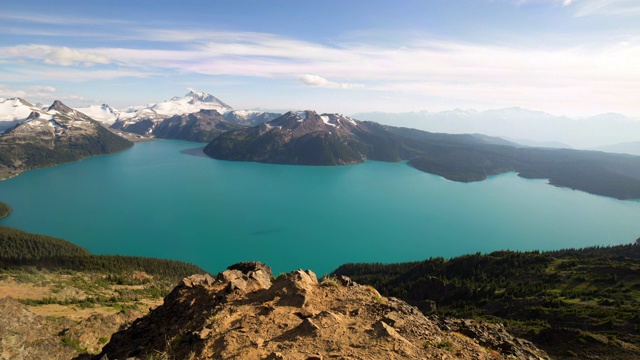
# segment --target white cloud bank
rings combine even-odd
[[[306,85],[315,87],[330,88],[348,89],[361,88],[365,86],[361,84],[341,83],[330,81],[322,77],[317,75],[307,74],[303,74],[298,77],[299,80]]]
[[[46,85],[36,85],[21,87],[14,87],[3,84],[0,84],[0,98],[13,98],[15,97],[22,98],[28,101],[35,99],[45,102],[52,102],[55,100],[70,101],[83,101],[88,100],[83,97],[75,95],[63,94],[59,93],[57,89],[54,87]]]

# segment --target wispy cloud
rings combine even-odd
[[[613,16],[636,17],[640,15],[640,3],[636,0],[574,0],[571,5],[575,6],[575,16],[579,17],[600,15]]]
[[[0,20],[22,22],[37,24],[62,25],[66,26],[73,25],[118,25],[127,24],[127,21],[116,19],[109,19],[94,17],[84,17],[62,16],[51,15],[41,12],[29,14],[30,13],[18,13],[4,12],[0,14]]]
[[[14,87],[2,84],[0,84],[0,97],[5,98],[9,98],[16,97],[33,99],[44,100],[52,100],[60,98],[61,99],[65,97],[57,93],[57,89],[54,87],[46,85],[35,85],[23,87]]]
[[[4,76],[6,81],[23,81],[54,80],[77,81],[112,79],[122,77],[148,77],[186,74],[221,75],[283,79],[291,79],[307,86],[340,89],[361,89],[416,94],[433,98],[466,99],[470,101],[525,105],[541,108],[550,103],[576,104],[589,98],[602,104],[612,104],[611,108],[637,108],[635,94],[640,93],[640,43],[629,41],[589,47],[532,47],[488,44],[426,39],[414,39],[395,46],[353,42],[328,45],[271,34],[248,32],[204,32],[197,35],[191,30],[171,30],[157,36],[174,41],[170,49],[145,42],[145,48],[123,47],[77,48],[42,45],[22,45],[0,48],[0,62],[11,63],[26,62]],[[36,71],[28,66],[56,66],[55,71]]]
[[[74,102],[81,102],[85,103],[94,101],[93,99],[89,99],[83,96],[72,94],[65,92],[59,92],[57,88],[45,85],[39,85],[19,87],[0,84],[0,98],[10,98],[17,97],[25,99],[29,101],[40,102],[46,104],[52,103],[55,100]]]
[[[640,15],[640,3],[636,0],[506,0],[519,6],[542,3],[559,4],[572,10],[575,17],[596,16],[609,16],[632,17]]]
[[[106,64],[110,63],[109,59],[103,55],[99,55],[90,51],[72,49],[67,47],[56,47],[45,45],[20,45],[18,46],[0,48],[0,58],[34,59],[43,61],[45,64],[66,66],[77,65],[82,65],[89,66],[97,64]]]

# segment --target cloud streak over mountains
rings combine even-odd
[[[635,95],[640,92],[640,44],[614,44],[596,47],[538,48],[512,45],[473,44],[454,41],[419,39],[408,40],[402,46],[390,47],[368,43],[327,45],[293,39],[272,34],[233,32],[199,32],[174,30],[170,32],[150,31],[163,40],[176,42],[177,49],[148,48],[74,48],[43,45],[20,45],[0,48],[0,60],[7,62],[22,62],[22,70],[8,76],[20,81],[59,80],[82,81],[123,77],[150,77],[167,72],[297,79],[305,85],[338,89],[352,89],[365,88],[370,90],[408,92],[432,96],[488,101],[498,97],[505,100],[505,104],[514,103],[535,107],[543,103],[561,102],[570,104],[578,99],[597,99],[616,108],[630,108],[638,102]],[[62,67],[53,71],[31,71],[25,62],[36,68],[48,65]]]
[[[76,16],[35,16],[5,12],[0,18],[14,25],[0,25],[0,33],[21,34],[34,42],[0,45],[0,66],[5,84],[11,83],[11,88],[28,94],[27,85],[51,83],[57,88],[63,87],[60,83],[98,82],[124,78],[149,80],[181,77],[185,75],[255,79],[296,87],[332,89],[336,92],[363,93],[361,99],[375,92],[391,98],[407,96],[451,104],[480,104],[483,108],[517,106],[553,111],[557,109],[579,109],[586,114],[605,110],[637,114],[637,95],[640,90],[640,37],[616,34],[587,41],[549,37],[547,41],[525,41],[518,37],[472,41],[413,32],[393,34],[394,42],[377,41],[389,37],[372,35],[367,38],[340,37],[330,40],[304,39],[289,35],[252,31],[223,31],[196,25],[191,28],[163,27],[156,23],[147,27],[143,23],[120,20],[83,18]],[[640,3],[625,0],[505,0],[522,7],[535,3],[546,3],[560,10],[573,12],[574,16],[591,16],[597,14],[624,14],[640,12]],[[72,31],[74,26],[86,27],[85,31]]]

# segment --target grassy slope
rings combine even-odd
[[[183,277],[196,273],[205,273],[202,269],[190,264],[176,261],[137,257],[92,255],[84,249],[64,240],[41,235],[32,234],[0,226],[0,299],[9,296],[17,300],[30,311],[43,317],[21,319],[20,311],[5,298],[0,306],[15,310],[0,320],[10,333],[17,333],[25,342],[16,344],[8,350],[18,354],[22,351],[44,351],[28,341],[36,341],[28,330],[27,321],[36,321],[32,325],[42,329],[44,337],[54,339],[60,348],[55,352],[72,351],[79,353],[98,353],[109,338],[119,327],[146,313],[149,308],[161,304],[163,299]]]

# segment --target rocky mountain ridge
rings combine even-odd
[[[140,135],[148,135],[163,138],[170,138],[166,133],[166,127],[176,128],[182,126],[185,119],[191,115],[192,120],[199,117],[197,114],[203,110],[207,113],[218,112],[214,122],[225,122],[236,125],[247,126],[252,126],[269,121],[281,115],[280,114],[254,110],[235,110],[231,107],[214,96],[205,92],[197,92],[191,91],[182,97],[176,96],[169,100],[140,106],[133,106],[123,109],[117,109],[106,104],[73,108],[107,127]],[[20,98],[0,99],[0,132],[26,121],[32,112],[41,112],[44,110]],[[193,125],[189,124],[186,129],[182,130],[183,136],[178,139],[206,142],[218,133],[206,134],[208,130],[201,130],[204,134],[190,138],[183,135],[192,131]],[[210,126],[206,122],[196,126],[205,129]],[[164,128],[156,131],[156,127]]]
[[[33,110],[26,120],[5,131],[0,137],[0,170],[10,175],[14,175],[26,169],[53,165],[76,160],[92,155],[113,153],[132,146],[131,142],[102,127],[99,123],[82,113],[68,107],[59,101],[55,101],[47,110]]]
[[[459,328],[469,329],[465,334],[443,329],[454,324],[442,319],[425,317],[419,310],[395,298],[384,298],[373,288],[356,284],[345,277],[324,279],[320,283],[313,272],[298,270],[280,276],[274,279],[269,268],[260,262],[234,264],[214,278],[208,275],[197,275],[184,279],[165,299],[162,305],[113,335],[96,359],[149,359],[158,357],[188,359],[327,359],[331,358],[352,359],[458,358],[467,359],[548,359],[547,355],[527,341],[512,337],[499,326],[482,327],[469,321]]]
[[[199,108],[208,100],[214,108],[229,107],[211,95],[191,93],[183,98],[142,109],[138,114],[157,114],[148,118],[133,116],[138,120],[127,122],[118,121],[111,127],[121,130],[120,135],[126,136],[125,132],[136,132],[138,138],[156,137],[205,142],[211,141],[204,149],[204,153],[217,159],[287,164],[322,165],[342,165],[359,163],[365,160],[392,161],[406,160],[414,168],[456,181],[484,181],[488,176],[515,171],[522,177],[536,179],[547,179],[554,185],[621,199],[640,199],[640,158],[636,157],[590,151],[520,147],[513,143],[497,138],[481,135],[432,133],[415,129],[401,128],[365,121],[360,121],[338,114],[318,114],[311,110],[291,112],[265,123],[243,128],[247,124],[270,119],[274,114],[248,112],[224,113],[214,109],[201,109],[197,112],[167,117],[170,111]],[[18,125],[29,124],[34,126],[31,139],[22,144],[19,149],[7,147],[0,152],[1,177],[11,176],[21,169],[51,165],[76,160],[85,156],[111,152],[126,148],[125,144],[116,145],[115,150],[101,149],[99,143],[116,144],[116,140],[108,132],[98,131],[103,140],[86,142],[68,147],[63,146],[46,154],[32,150],[26,157],[23,148],[33,149],[36,143],[43,147],[47,139],[41,131],[48,126],[62,134],[64,126],[57,122],[47,122],[52,115],[44,111],[33,111],[33,117]],[[86,120],[94,121],[78,111],[67,108],[66,113]],[[29,134],[26,128],[19,128],[25,137]],[[235,120],[243,124],[232,124],[228,120]],[[78,155],[78,149],[84,150],[83,155]],[[12,138],[3,134],[2,140]],[[22,165],[28,159],[32,164]],[[42,121],[35,121],[38,115]]]
[[[135,133],[141,135],[151,135],[162,138],[180,139],[203,142],[208,142],[228,126],[228,130],[240,128],[231,125],[243,125],[252,126],[262,122],[270,120],[280,115],[265,112],[242,110],[235,110],[230,106],[208,93],[191,91],[183,97],[175,97],[170,100],[143,106],[130,107],[119,112],[118,116],[110,127],[114,129]],[[167,128],[175,129],[187,127],[178,131],[182,133],[182,137],[172,137],[171,132],[167,133]],[[195,134],[196,129],[201,133],[193,136],[185,136],[190,133]],[[212,130],[218,126],[222,127],[217,130]],[[185,124],[188,120],[190,124]]]
[[[365,146],[353,133],[366,131],[366,127],[361,123],[347,117],[336,114],[319,114],[311,110],[297,112],[289,112],[267,123],[237,131],[225,133],[215,139],[208,145],[204,149],[205,154],[215,158],[229,160],[254,161],[272,163],[318,165],[352,164],[362,162],[365,158]]]
[[[341,165],[359,163],[365,160],[390,161],[408,160],[409,166],[459,182],[484,181],[488,176],[509,172],[517,172],[520,177],[535,179],[547,179],[554,185],[622,199],[640,199],[640,172],[636,171],[640,166],[640,157],[589,151],[521,147],[504,140],[483,135],[434,133],[408,128],[400,128],[367,121],[360,121],[335,114],[321,114],[308,110],[303,112],[289,112],[281,117],[255,127],[224,133],[216,138],[203,149],[204,153],[216,159],[286,164],[321,165]]]

